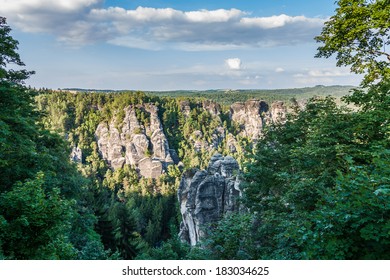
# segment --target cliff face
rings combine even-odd
[[[195,246],[205,234],[204,227],[221,219],[223,215],[236,211],[238,211],[237,199],[241,193],[239,186],[240,182],[238,177],[239,169],[237,161],[233,158],[228,156],[224,157],[219,154],[215,154],[211,159],[207,170],[191,170],[183,174],[178,191],[178,197],[182,219],[179,236],[181,240]]]
[[[169,164],[178,164],[180,160],[175,150],[171,149],[164,131],[163,126],[158,114],[158,106],[148,103],[146,104],[131,105],[125,108],[123,120],[119,121],[114,117],[109,123],[103,122],[98,125],[95,134],[100,154],[113,169],[121,168],[126,164],[133,166],[141,176],[149,178],[157,178],[167,170]],[[232,123],[239,124],[239,135],[234,135],[223,125],[221,107],[218,103],[211,101],[205,101],[195,104],[187,100],[179,101],[178,108],[186,119],[193,113],[191,106],[196,106],[196,113],[207,112],[214,123],[211,133],[206,138],[201,130],[193,130],[185,140],[187,145],[197,153],[205,152],[214,153],[224,144],[225,150],[233,154],[241,150],[238,137],[246,137],[253,141],[257,141],[261,135],[265,125],[272,123],[285,121],[286,113],[286,108],[282,102],[275,102],[269,106],[266,102],[258,100],[249,100],[245,102],[238,102],[231,105],[229,117]],[[73,152],[72,158],[78,159]],[[142,119],[139,118],[142,111]]]
[[[155,105],[147,104],[142,107],[149,115],[149,122],[146,124],[141,124],[136,115],[136,109],[133,105],[125,108],[125,116],[122,123],[119,126],[119,130],[115,125],[115,118],[108,125],[105,123],[100,123],[97,128],[95,133],[99,149],[102,156],[114,169],[122,167],[125,163],[134,166],[139,172],[142,177],[155,178],[161,175],[166,169],[169,164],[175,164],[173,158],[176,158],[174,151],[170,150],[168,142],[163,130],[158,114],[158,109]]]
[[[240,125],[241,130],[240,134],[245,137],[249,137],[253,140],[257,140],[261,135],[264,125],[274,122],[281,122],[285,121],[286,114],[287,110],[283,102],[276,102],[271,104],[271,108],[265,101],[255,100],[249,100],[245,102],[237,102],[231,105],[230,111],[231,119]]]

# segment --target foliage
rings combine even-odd
[[[178,99],[182,98],[194,100],[195,101],[212,100],[224,106],[229,106],[236,102],[244,102],[250,99],[264,100],[269,103],[276,101],[282,101],[288,104],[292,104],[291,99],[302,100],[306,100],[314,96],[324,96],[331,95],[339,98],[348,94],[352,87],[350,86],[328,86],[318,85],[313,87],[281,89],[271,89],[267,90],[263,89],[243,90],[216,90],[194,91],[186,90],[188,91],[167,91],[161,92],[157,91],[153,92],[146,92],[147,95],[161,97],[159,98],[165,97]]]
[[[351,259],[388,258],[389,237],[388,233],[390,208],[390,198],[386,193],[389,169],[388,160],[389,138],[389,112],[382,104],[388,104],[390,97],[388,90],[379,92],[376,87],[368,91],[377,97],[371,97],[372,103],[361,107],[359,111],[351,111],[344,108],[338,108],[331,98],[310,100],[304,111],[298,112],[287,121],[285,125],[270,129],[258,146],[253,162],[247,166],[245,193],[246,203],[260,225],[254,235],[259,245],[258,254],[259,258],[286,259]],[[360,100],[359,91],[351,96],[350,100]],[[382,82],[381,90],[388,88],[388,82]]]
[[[3,209],[1,217],[2,219],[0,235],[3,245],[3,251],[9,258],[22,259],[71,259],[76,257],[76,250],[67,238],[71,229],[71,221],[74,215],[74,211],[71,206],[72,202],[60,198],[60,189],[53,189],[46,193],[43,186],[44,182],[43,173],[40,173],[35,180],[29,180],[24,183],[18,183],[9,191],[2,194],[0,198],[0,207]]]
[[[175,233],[169,240],[163,241],[161,245],[144,251],[143,253],[137,256],[137,260],[181,260],[188,259],[188,255],[190,254],[191,250],[190,245],[181,241]],[[170,230],[174,233],[178,232],[177,231],[176,226],[172,225]]]
[[[343,259],[388,259],[390,244],[389,232],[390,228],[390,209],[389,204],[390,198],[390,150],[381,150],[375,153],[371,163],[367,165],[358,165],[350,159],[347,159],[348,170],[345,174],[339,173],[337,177],[335,188],[328,190],[324,195],[325,204],[312,214],[315,221],[314,228],[303,233],[307,236],[305,248],[306,257],[314,259],[326,258]]]
[[[19,84],[26,80],[30,75],[34,73],[33,71],[28,71],[24,69],[19,70],[7,69],[10,64],[16,65],[20,67],[25,66],[17,52],[18,48],[18,41],[13,38],[9,33],[11,32],[11,28],[7,25],[6,18],[0,16],[0,71],[0,82],[6,81],[15,84]]]
[[[15,70],[9,69],[10,65],[24,66],[17,52],[17,46],[18,42],[9,35],[10,30],[4,18],[0,17],[0,105],[2,109],[0,113],[0,170],[2,175],[0,179],[0,217],[1,225],[0,242],[2,259],[62,259],[85,258],[107,258],[99,237],[93,228],[96,221],[92,212],[88,207],[87,200],[88,181],[81,177],[74,166],[69,162],[69,151],[66,143],[57,135],[45,130],[40,122],[40,116],[35,107],[34,100],[35,92],[23,85],[23,81],[33,73],[26,70]],[[95,245],[94,252],[90,249],[91,243]]]
[[[33,170],[32,168],[37,160],[36,145],[33,139],[38,139],[39,135],[35,129],[35,122],[38,116],[34,113],[32,105],[31,91],[19,85],[13,85],[8,82],[2,81],[0,84],[0,106],[2,109],[0,113],[0,167],[2,170],[2,175],[0,178],[0,190],[4,190],[10,188],[13,183],[18,179],[24,179],[33,177],[37,170]]]
[[[338,7],[335,14],[326,22],[321,34],[316,37],[317,42],[325,44],[318,48],[317,57],[329,57],[336,53],[337,63],[338,66],[351,66],[351,71],[360,74],[365,74],[362,84],[367,85],[380,80],[390,78],[390,53],[386,52],[386,48],[390,43],[390,23],[388,19],[390,12],[390,0],[377,0],[373,1],[365,0],[337,0]]]
[[[345,159],[349,157],[359,166],[367,166],[378,150],[373,147],[386,147],[388,140],[388,84],[384,82],[368,90],[357,90],[344,100],[352,105],[354,110],[338,106],[338,100],[330,97],[311,99],[302,111],[297,104],[287,123],[266,127],[264,138],[258,143],[256,155],[251,158],[253,143],[247,139],[238,137],[239,149],[233,156],[250,165],[245,166],[247,184],[245,188],[245,197],[250,213],[228,217],[213,227],[207,239],[198,247],[190,248],[178,241],[170,227],[178,225],[178,208],[175,196],[182,170],[176,166],[170,166],[165,174],[156,179],[140,178],[136,170],[127,165],[112,171],[100,157],[94,134],[98,123],[115,121],[119,130],[125,106],[135,106],[142,127],[148,126],[149,115],[142,112],[149,102],[158,105],[158,114],[170,144],[178,153],[186,168],[196,167],[205,168],[213,152],[217,150],[228,155],[227,141],[221,141],[216,150],[193,149],[194,141],[204,141],[209,145],[213,142],[213,131],[220,126],[227,132],[237,135],[241,128],[231,121],[227,111],[216,116],[203,109],[202,102],[192,99],[146,96],[140,93],[127,92],[118,94],[51,92],[45,91],[36,98],[39,108],[47,114],[44,118],[47,129],[56,126],[52,119],[63,120],[58,126],[72,146],[83,147],[83,161],[78,168],[95,186],[87,188],[93,195],[89,202],[97,218],[96,232],[101,236],[106,251],[115,252],[122,258],[157,259],[161,258],[194,259],[246,259],[268,258],[283,259],[318,258],[338,258],[329,251],[316,250],[313,246],[319,244],[316,233],[322,228],[316,224],[323,210],[332,208],[326,203],[326,195],[330,196],[338,181],[339,174],[346,176],[349,169]],[[344,258],[367,258],[371,256],[344,254]],[[188,112],[182,112],[182,101],[189,106]],[[138,133],[145,133],[146,129],[142,128]],[[72,110],[61,110],[73,106]]]
[[[208,257],[214,259],[226,259],[230,260],[245,259],[256,259],[256,243],[252,236],[253,226],[253,216],[248,213],[234,213],[236,214],[229,215],[220,221],[213,227],[208,230],[208,237],[203,241],[202,246],[204,246],[209,255]]]

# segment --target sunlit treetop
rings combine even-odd
[[[9,81],[15,83],[20,83],[34,73],[33,71],[29,71],[22,69],[17,70],[9,69],[9,65],[15,65],[20,68],[26,65],[21,61],[19,54],[17,53],[18,47],[18,41],[12,38],[10,34],[11,28],[7,25],[6,18],[0,16],[0,81]]]
[[[334,15],[326,22],[321,34],[316,37],[316,41],[324,44],[318,48],[317,57],[323,57],[328,58],[335,54],[337,61],[337,66],[350,66],[353,73],[364,74],[362,86],[366,86],[377,82],[381,80],[390,78],[390,0],[340,0]]]

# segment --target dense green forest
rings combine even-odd
[[[350,94],[343,97],[346,87],[319,87],[286,91],[282,94],[276,91],[143,93],[126,91],[110,92],[38,90],[25,86],[25,82],[33,72],[26,70],[18,52],[18,43],[10,34],[11,30],[4,17],[0,19],[0,259],[390,259],[390,60],[382,48],[390,42],[390,26],[383,14],[390,13],[389,1],[357,1],[351,6],[348,1],[340,0],[335,15],[326,23],[321,35],[315,39],[324,45],[319,48],[317,56],[326,58],[336,53],[339,65],[351,66],[351,71],[365,74],[360,89],[347,88]],[[235,157],[241,166],[243,195],[240,202],[244,210],[227,216],[209,227],[207,236],[196,246],[192,247],[178,239],[180,216],[177,193],[182,173],[195,168],[205,169],[215,152]],[[153,121],[147,104],[154,104],[158,110],[158,117],[171,149],[175,150],[180,163],[167,166],[167,171],[157,178],[142,177],[133,166],[127,164],[115,169],[103,158],[96,134],[99,124],[111,125],[121,132],[126,115],[126,108],[132,108],[142,128],[137,132],[151,137],[146,129]],[[267,123],[259,139],[255,141],[241,132],[243,128],[231,119],[230,105],[234,102],[261,97],[271,104],[274,100],[283,100],[290,106],[285,122]],[[209,99],[220,102],[220,113],[216,114],[204,109]],[[227,137],[215,140],[216,130],[235,137],[235,149],[230,148]],[[75,146],[83,152],[78,160],[70,160],[70,155]],[[366,14],[364,22],[357,26],[357,14]],[[206,144],[195,150],[194,142],[201,140]],[[305,98],[305,106],[300,106],[298,98]],[[341,24],[348,29],[339,30]]]

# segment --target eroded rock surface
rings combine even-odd
[[[271,108],[269,114],[271,119],[273,123],[282,123],[286,121],[286,117],[287,109],[283,102],[282,101],[278,101],[271,104]]]
[[[75,162],[80,163],[82,162],[82,151],[79,147],[75,146],[72,149],[70,157],[71,160]]]
[[[180,109],[185,116],[189,116],[189,115],[191,111],[190,102],[187,100],[182,100],[184,101],[180,101]]]
[[[238,177],[239,173],[239,166],[236,160],[229,156],[224,157],[219,154],[215,154],[211,159],[207,170],[189,170],[183,174],[178,191],[178,196],[182,218],[179,235],[181,240],[195,246],[206,233],[205,228],[211,223],[216,222],[221,219],[224,215],[233,212],[238,211],[238,206],[237,199],[241,194],[239,187],[240,182]]]
[[[174,164],[177,156],[169,147],[168,141],[163,131],[162,125],[158,116],[158,108],[152,104],[144,104],[141,109],[145,111],[148,115],[148,123],[142,123],[137,119],[135,106],[129,106],[125,109],[125,117],[121,123],[117,126],[115,118],[108,124],[103,122],[99,124],[95,133],[97,140],[99,150],[102,156],[110,165],[114,169],[123,167],[124,163],[134,166],[139,172],[141,176],[149,178],[157,178],[164,172],[169,164]]]
[[[213,101],[207,100],[206,100],[202,102],[202,107],[203,109],[208,111],[211,115],[216,116],[220,114],[221,112],[221,106],[217,103]]]
[[[235,122],[239,124],[241,130],[240,134],[253,140],[257,140],[261,136],[263,128],[266,124],[280,122],[284,122],[286,117],[287,110],[283,102],[279,101],[272,103],[270,107],[265,101],[257,100],[249,100],[245,102],[237,102],[231,105],[230,112],[231,119]]]
[[[167,166],[171,164],[178,164],[180,159],[175,151],[170,149],[167,137],[164,133],[161,120],[159,119],[158,108],[155,104],[145,104],[131,105],[125,108],[123,120],[118,120],[119,114],[109,122],[100,123],[97,128],[95,134],[97,140],[99,151],[102,156],[114,170],[127,164],[136,168],[142,177],[157,178],[167,170]],[[219,150],[224,144],[227,151],[234,153],[241,153],[240,138],[245,137],[255,143],[262,135],[264,126],[272,123],[285,122],[287,110],[283,102],[275,102],[269,105],[264,101],[258,100],[249,100],[245,102],[236,102],[230,106],[230,119],[232,124],[238,125],[238,133],[234,135],[226,128],[225,121],[229,122],[223,113],[220,105],[213,101],[204,101],[193,105],[187,100],[181,100],[178,108],[185,117],[190,117],[192,105],[199,112],[206,111],[210,113],[214,125],[210,135],[204,136],[204,130],[193,130],[186,140],[196,153],[206,152],[213,153]],[[78,159],[77,153],[72,153],[72,158]]]

